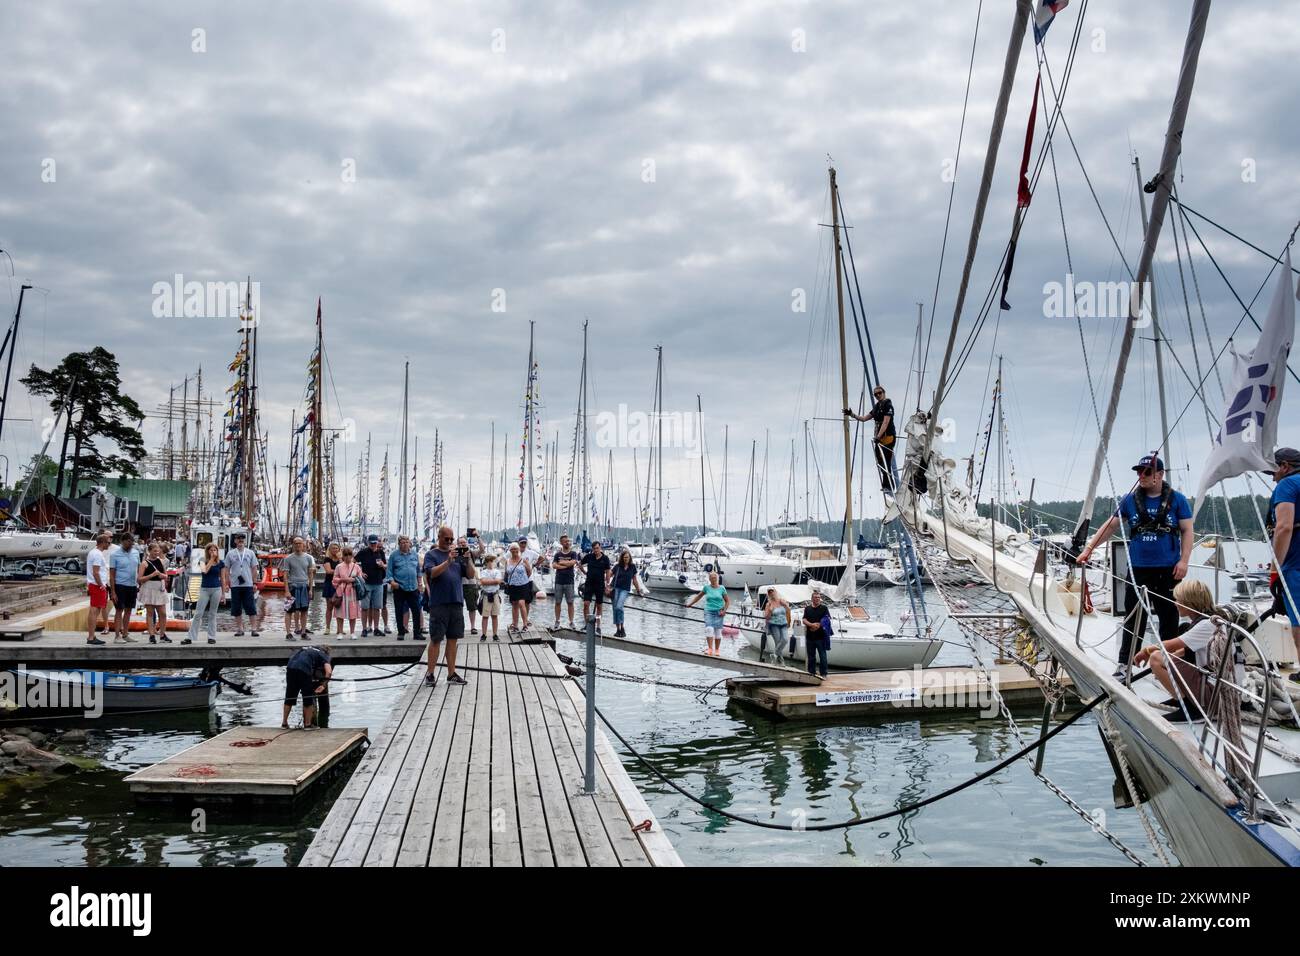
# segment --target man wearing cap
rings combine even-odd
[[[240,531],[233,535],[233,547],[226,553],[224,560],[230,581],[230,612],[234,621],[234,637],[243,636],[242,617],[247,613],[251,636],[259,636],[256,591],[255,587],[259,572],[259,563],[255,550],[245,547],[246,535]]]
[[[384,586],[387,566],[386,555],[378,535],[372,534],[367,537],[367,547],[360,550],[357,559],[362,571],[367,588],[366,598],[361,602],[362,637],[388,635],[386,626],[381,632],[380,625],[381,612],[385,609],[387,591]]]
[[[1142,458],[1133,469],[1137,474],[1137,487],[1122,498],[1117,509],[1078,556],[1078,563],[1086,564],[1094,550],[1106,541],[1123,521],[1128,542],[1128,562],[1131,570],[1125,587],[1125,629],[1119,651],[1119,667],[1114,676],[1124,676],[1133,651],[1144,639],[1147,622],[1145,608],[1139,599],[1138,588],[1144,588],[1158,621],[1160,640],[1167,641],[1178,637],[1179,611],[1173,599],[1173,587],[1186,575],[1193,542],[1193,525],[1191,508],[1187,498],[1166,484],[1164,462],[1154,454]]]
[[[860,415],[847,407],[843,411],[845,415],[859,422],[874,422],[872,439],[882,491],[892,494],[894,490],[893,465],[896,438],[895,415],[892,401],[887,398],[884,388],[878,384],[873,390],[874,405],[867,415]]]
[[[1300,537],[1294,534],[1298,503],[1300,499],[1300,450],[1288,447],[1275,449],[1273,456],[1275,468],[1272,474],[1276,484],[1271,497],[1266,525],[1271,529],[1274,558],[1279,574],[1278,586],[1282,593],[1282,601],[1291,625],[1292,638],[1300,657],[1300,617],[1297,613],[1297,604],[1300,600]],[[1291,681],[1300,682],[1300,669],[1291,675]]]

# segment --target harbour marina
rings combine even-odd
[[[1300,451],[1293,446],[1296,211],[1284,191],[1292,130],[1270,120],[1294,17],[1283,7],[1262,32],[1245,12],[1206,0],[1133,11],[1086,0],[950,5],[932,15],[809,7],[790,25],[768,11],[469,10],[347,9],[326,0],[317,20],[278,10],[214,11],[196,26],[160,10],[148,32],[52,8],[7,38],[18,84],[0,263],[12,296],[0,368],[0,863],[137,869],[287,867],[281,912],[286,927],[321,878],[347,893],[355,870],[415,866],[610,868],[967,866],[1110,868],[1168,882],[1176,868],[1283,868],[1300,864],[1300,550]],[[202,150],[154,127],[203,103]],[[57,33],[70,54],[52,65],[42,52]]]

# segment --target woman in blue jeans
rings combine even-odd
[[[613,569],[612,587],[613,599],[613,618],[616,628],[616,637],[625,637],[624,622],[624,610],[626,601],[633,589],[641,596],[646,592],[639,582],[636,565],[632,560],[630,552],[625,548],[620,551],[618,560]]]
[[[790,606],[781,596],[775,587],[770,587],[767,592],[767,598],[764,608],[766,627],[766,633],[760,637],[760,661],[766,644],[767,636],[772,638],[776,660],[782,661],[787,645],[787,637],[791,623],[790,616]]]

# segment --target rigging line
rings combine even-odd
[[[1183,246],[1187,249],[1188,269],[1192,277],[1193,286],[1198,302],[1198,306],[1208,346],[1213,351],[1213,340],[1210,331],[1193,259],[1187,234],[1186,219],[1186,213],[1182,211],[1182,206],[1177,206],[1178,218],[1183,222]],[[1219,389],[1221,402],[1226,396],[1221,374],[1215,365],[1215,375]]]
[[[859,283],[848,224],[848,219],[842,203],[842,195],[837,193],[837,197],[844,234],[846,249],[853,278],[853,284],[861,311],[862,333],[859,333],[859,344],[861,348],[861,334],[865,333],[867,350],[870,355],[870,368],[874,383],[868,384],[877,384],[881,381],[867,321],[866,311]],[[858,320],[857,310],[853,310],[855,326]],[[853,295],[851,290],[849,297],[851,309],[853,304]],[[864,356],[864,371],[866,367],[866,361]]]
[[[1203,402],[1204,398],[1201,394],[1201,389],[1209,373],[1207,372],[1198,382],[1193,384],[1193,392],[1192,396],[1183,407],[1174,421],[1174,428],[1180,422],[1195,401],[1199,396]],[[1224,345],[1213,357],[1210,363],[1214,368],[1227,349],[1232,343],[1233,337],[1249,313],[1247,306],[1247,311],[1243,314],[1226,340]],[[1268,283],[1278,264],[1276,260],[1250,301],[1253,305]],[[1197,231],[1193,225],[1193,234]]]
[[[953,178],[948,199],[944,230],[933,292],[929,325],[926,334],[924,355],[919,367],[917,403],[917,411],[921,410],[923,391],[924,374],[927,366],[937,307],[937,302],[945,258],[957,181],[957,175],[964,136],[964,129],[966,121],[983,0],[979,0],[976,17],[975,29],[972,41],[956,151],[953,167]],[[904,403],[902,407],[906,407],[906,394],[903,395]]]
[[[1176,221],[1172,230],[1173,234],[1179,280],[1189,332],[1189,339],[1193,352],[1194,366],[1198,380],[1202,378],[1203,374],[1192,316],[1183,264],[1182,250]],[[1214,434],[1211,414],[1208,403],[1203,400],[1206,422],[1212,439]],[[1190,260],[1190,248],[1187,256]]]
[[[1234,335],[1244,319],[1249,317],[1256,330],[1262,331],[1261,326],[1250,311],[1256,300],[1276,268],[1280,263],[1280,258],[1273,261],[1267,276],[1251,301],[1250,305],[1246,305],[1240,297],[1195,227],[1189,220],[1185,220],[1218,273],[1244,311],[1243,318],[1239,319],[1232,333]],[[1294,240],[1297,230],[1300,230],[1300,221],[1291,233],[1285,248],[1290,246]],[[1300,383],[1300,378],[1287,362],[1287,370],[1293,379]]]
[[[1086,341],[1081,318],[1075,308],[1075,320],[1079,336],[1086,380],[1095,422],[1100,432],[1101,416],[1097,403],[1095,389],[1086,346]],[[1058,172],[1054,156],[1054,144],[1049,144],[1049,157],[1051,164],[1054,184],[1061,224],[1068,273],[1073,275],[1072,255],[1069,242]]]
[[[596,713],[599,718],[629,753],[661,781],[692,802],[722,817],[753,826],[769,830],[821,832],[845,829],[878,822],[911,813],[962,791],[984,780],[1045,745],[1052,738],[1080,719],[1110,696],[1104,691],[1054,728],[988,769],[961,783],[915,802],[868,817],[833,823],[789,825],[739,816],[690,793],[665,774],[629,743],[597,706]]]
[[[1171,190],[1171,201],[1175,203],[1181,208],[1194,215],[1235,239],[1279,265],[1280,260],[1275,260],[1267,251],[1256,245],[1219,223],[1189,206],[1185,205],[1176,197],[1176,193]],[[1292,267],[1291,271],[1300,276],[1300,269]],[[1294,238],[1295,229],[1292,234]]]
[[[1054,137],[1057,124],[1062,115],[1063,103],[1072,75],[1073,66],[1088,1],[1084,0],[1077,22],[1063,76],[1060,92],[1056,100],[1043,142],[1039,150],[1031,180],[1031,194],[1036,191],[1046,158],[1046,149]],[[951,394],[956,379],[972,353],[974,342],[983,327],[993,303],[1006,259],[1011,249],[1011,239],[1007,240],[977,318],[958,355],[957,364],[943,395],[937,396],[937,401],[942,402]],[[1032,203],[1023,213],[1021,224],[1033,209]]]

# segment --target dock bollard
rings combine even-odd
[[[588,615],[586,622],[586,726],[584,794],[591,795],[595,793],[595,783],[596,683],[595,643],[596,637],[596,618]]]

